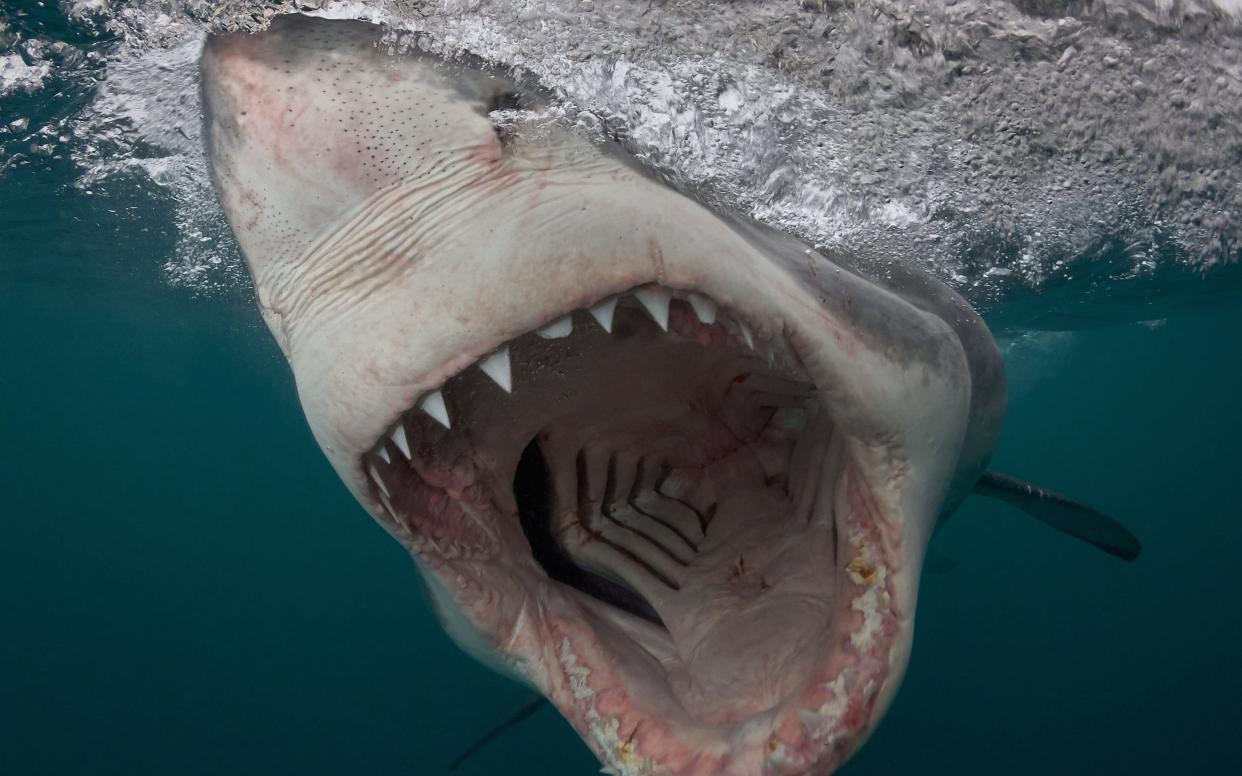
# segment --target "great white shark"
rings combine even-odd
[[[415,559],[438,617],[451,637],[478,660],[533,687],[554,704],[613,774],[686,776],[831,773],[863,743],[893,700],[910,655],[919,580],[932,532],[974,487],[1021,504],[1040,518],[1125,558],[1137,555],[1137,542],[1111,520],[1056,496],[984,470],[1000,431],[1007,393],[1001,357],[983,320],[963,299],[911,260],[876,275],[760,224],[710,209],[647,172],[615,145],[593,142],[538,116],[540,90],[484,63],[385,51],[377,26],[286,16],[261,34],[210,37],[200,62],[208,154],[219,197],[249,266],[262,316],[288,359],[313,436],[356,499]]]

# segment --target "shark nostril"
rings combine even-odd
[[[486,110],[489,114],[496,111],[518,110],[522,109],[522,101],[520,95],[512,91],[502,91],[494,94],[490,97],[487,103]]]
[[[498,140],[502,146],[507,145],[513,136],[513,129],[509,123],[512,119],[502,114],[524,110],[527,106],[521,95],[513,91],[506,90],[495,93],[489,97],[485,106],[485,113],[492,124],[492,128]]]

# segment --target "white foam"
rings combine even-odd
[[[51,72],[51,68],[46,64],[27,65],[19,54],[13,53],[0,56],[0,97],[18,93],[32,94],[42,89],[45,80]]]

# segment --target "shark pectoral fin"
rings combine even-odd
[[[519,724],[550,702],[545,697],[533,691],[529,691],[521,707],[508,717],[484,733],[465,750],[452,761],[448,768],[449,771],[455,771],[468,759],[511,728]]]
[[[1141,552],[1140,540],[1114,519],[1090,507],[1053,492],[1003,474],[987,471],[981,477],[974,487],[974,493],[1009,503],[1056,530],[1091,544],[1105,552],[1127,561],[1135,560]]]

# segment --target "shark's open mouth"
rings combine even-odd
[[[874,723],[873,707],[892,668],[892,649],[903,623],[892,578],[902,564],[891,528],[854,441],[833,427],[824,388],[812,380],[790,337],[753,334],[779,327],[752,325],[704,295],[647,284],[559,318],[500,347],[420,398],[363,457],[377,513],[418,558],[436,596],[448,596],[492,652],[546,694],[616,772],[642,774],[799,773],[836,767]]]
[[[829,773],[863,742],[894,695],[908,655],[922,553],[947,499],[959,499],[984,466],[1003,410],[1003,371],[987,328],[954,292],[901,262],[884,262],[870,275],[845,254],[829,256],[777,230],[709,208],[663,181],[616,142],[595,143],[533,109],[552,96],[523,75],[467,58],[447,62],[418,50],[392,57],[384,30],[362,22],[285,18],[260,35],[210,38],[201,60],[206,139],[214,179],[253,276],[260,310],[292,366],[311,432],[352,492],[414,556],[442,624],[457,643],[490,666],[513,673],[546,694],[612,772],[629,776],[735,776]]]

